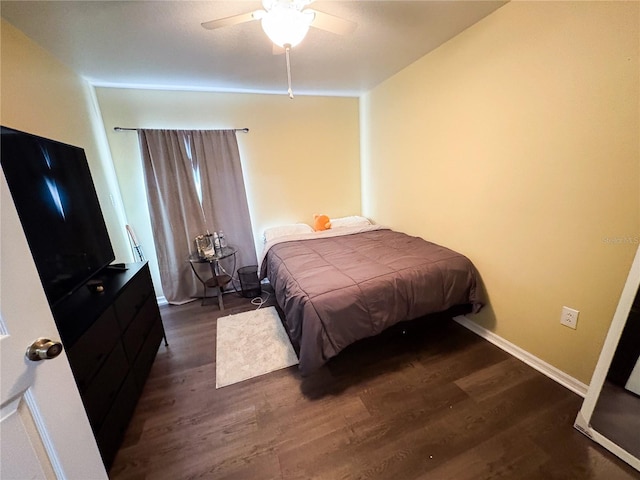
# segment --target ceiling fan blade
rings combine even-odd
[[[262,10],[259,10],[251,12],[227,17],[205,22],[201,24],[203,28],[211,30],[216,29],[223,27],[236,25],[242,23],[260,19],[266,13]]]
[[[340,35],[347,35],[351,33],[356,29],[357,25],[355,22],[331,15],[317,10],[305,9],[304,12],[308,12],[310,11],[314,13],[315,17],[310,26]]]

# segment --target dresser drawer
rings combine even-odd
[[[133,367],[133,371],[136,383],[141,393],[145,384],[159,348],[164,333],[161,321],[157,319],[147,337],[144,343]]]
[[[95,434],[96,439],[104,463],[107,469],[110,467],[122,441],[130,419],[135,409],[139,393],[134,381],[132,374],[129,374],[124,382],[114,402],[112,407],[105,418],[102,426]]]
[[[122,345],[118,342],[112,352],[104,363],[102,367],[92,380],[83,393],[82,397],[88,417],[94,429],[99,428],[105,416],[109,410],[119,392],[121,386],[129,371],[129,366]]]
[[[114,306],[116,311],[118,322],[122,331],[126,330],[129,324],[141,309],[152,292],[152,285],[147,271],[143,269],[130,281],[126,288],[116,300]]]
[[[76,382],[80,390],[83,391],[111,352],[118,340],[121,334],[113,308],[108,308],[98,319],[89,330],[84,333],[80,338],[71,348],[67,350],[67,355],[73,371]]]
[[[134,362],[154,322],[159,316],[156,300],[153,296],[149,296],[136,317],[124,334],[122,339],[127,357],[132,364]]]

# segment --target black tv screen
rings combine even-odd
[[[81,286],[99,271],[113,261],[115,257],[91,176],[84,150],[80,148],[5,127],[1,127],[0,162],[49,303],[52,307]]]

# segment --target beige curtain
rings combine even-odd
[[[253,265],[257,262],[235,130],[159,130],[139,129],[138,133],[145,174],[147,193],[163,291],[167,302],[177,304],[186,302],[197,296],[201,287],[194,275],[187,259],[195,248],[194,237],[207,232],[224,231],[227,242],[237,248],[236,266]]]

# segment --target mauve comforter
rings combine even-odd
[[[456,305],[471,304],[474,312],[482,307],[477,284],[477,273],[472,263],[464,256],[449,249],[415,237],[375,226],[344,235],[330,231],[323,235],[313,234],[299,240],[281,240],[267,244],[261,265],[261,277],[267,276],[275,292],[277,301],[285,315],[285,322],[291,338],[299,352],[299,368],[303,375],[312,372],[355,341],[372,336],[401,321],[415,319],[430,313],[440,312]]]

